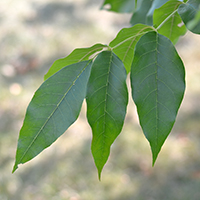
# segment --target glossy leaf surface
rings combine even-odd
[[[110,151],[110,146],[114,141],[121,131],[124,121],[128,99],[128,95],[126,83],[126,71],[122,62],[113,52],[109,51],[103,51],[96,58],[92,67],[91,74],[88,84],[86,103],[87,101],[87,115],[88,121],[92,129],[93,136],[91,149],[98,172],[100,178],[102,169],[106,162],[108,158]]]
[[[180,36],[185,34],[187,29],[183,23],[181,18],[177,12],[179,5],[183,4],[184,3],[177,0],[171,0],[159,8],[154,11],[153,20],[154,27],[157,28],[159,33],[167,37],[168,38],[175,44]]]
[[[56,60],[51,67],[47,73],[44,77],[45,80],[51,76],[64,67],[65,67],[72,64],[83,61],[88,60],[90,57],[91,56],[97,52],[102,50],[104,47],[108,47],[106,46],[108,45],[96,44],[91,47],[87,48],[78,48],[72,51],[72,53],[67,56],[67,57]]]
[[[128,74],[130,71],[131,65],[133,60],[134,50],[136,44],[141,36],[146,33],[153,30],[153,28],[149,26],[142,24],[138,24],[134,26],[129,28],[125,28],[120,31],[114,40],[110,42],[109,46],[111,47],[113,51],[122,61],[123,62],[127,72]]]
[[[121,13],[126,13],[133,12],[135,8],[135,0],[105,0],[101,8],[101,9],[105,9],[107,10],[116,12]]]
[[[77,118],[79,114],[83,100],[86,94],[86,88],[90,73],[91,67],[91,61],[83,61],[78,63],[70,65],[62,69],[45,81],[36,92],[30,103],[28,107],[23,125],[21,129],[18,141],[18,145],[16,155],[16,161],[13,169],[13,173],[18,167],[18,164],[27,162],[33,158],[46,148],[52,144],[59,136],[63,134],[66,130]]]
[[[177,113],[183,97],[185,88],[185,76],[184,67],[182,62],[173,45],[169,39],[155,32],[149,32],[140,38],[136,46],[134,58],[131,71],[131,75],[132,97],[137,107],[140,123],[144,133],[150,144],[153,156],[153,165],[164,142],[171,130],[175,121]]]
[[[186,26],[191,32],[198,34],[200,34],[200,4],[200,0],[189,0],[188,2],[179,6],[178,11],[178,12]]]

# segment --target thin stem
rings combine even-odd
[[[159,30],[170,17],[171,19],[171,15],[172,17],[178,10],[178,8],[172,12],[160,25],[155,29],[158,30]],[[185,3],[183,0],[182,4],[186,4],[189,0],[186,1]]]
[[[164,25],[166,21],[172,17],[178,10],[177,8],[175,11],[174,11],[163,21],[162,22],[156,29],[157,30],[158,30]]]
[[[141,35],[145,35],[144,34],[149,32],[152,31],[157,31],[154,27],[150,26],[146,27],[145,28],[140,30],[140,32],[125,39],[121,42],[112,47],[109,48],[112,50],[116,48],[121,45],[127,41],[128,41]],[[149,31],[141,32],[144,30],[148,28],[151,28],[153,30],[147,30]]]

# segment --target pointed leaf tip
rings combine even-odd
[[[154,167],[156,161],[160,152],[161,148],[158,148],[156,151],[155,148],[153,148],[155,149],[151,148],[152,156],[152,166]],[[153,147],[155,145],[149,145]]]
[[[140,124],[146,137],[150,144],[153,157],[153,166],[161,149],[161,148],[170,132],[175,121],[178,110],[182,101],[185,89],[185,75],[184,66],[175,48],[170,40],[164,36],[159,34],[156,32],[149,32],[140,38],[135,48],[135,53],[131,71],[131,78],[132,96],[137,108]]]
[[[103,171],[101,171],[97,173],[99,174],[98,175],[99,181],[101,181],[101,173]]]
[[[87,101],[87,118],[90,125],[92,129],[93,136],[91,149],[95,164],[97,168],[98,172],[99,179],[100,179],[102,170],[109,156],[110,152],[110,147],[116,138],[120,134],[124,121],[128,99],[128,92],[126,84],[126,71],[122,62],[113,52],[109,51],[103,51],[98,55],[93,64],[90,77],[88,83],[86,103]]]
[[[16,160],[15,164],[13,168],[13,172],[18,168],[18,164],[27,162],[36,156],[46,148],[50,146],[59,137],[66,131],[71,124],[75,122],[80,112],[81,106],[86,94],[87,83],[89,78],[92,62],[93,61],[89,60],[73,64],[63,68],[44,82],[36,92],[29,105],[26,114],[23,125],[20,131],[17,150],[16,155]]]
[[[13,173],[18,169],[18,165],[15,164],[13,168],[12,173]]]

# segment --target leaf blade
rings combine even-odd
[[[90,56],[91,56],[97,52],[102,50],[104,47],[108,47],[106,46],[108,45],[96,44],[92,46],[87,48],[78,48],[72,51],[67,57],[56,60],[51,67],[47,73],[45,74],[44,79],[45,80],[47,79],[61,69],[66,66],[79,62],[87,60],[89,60]]]
[[[154,0],[152,3],[152,4],[147,14],[147,21],[146,19],[147,23],[147,24],[152,25],[153,25],[153,16],[154,10],[160,7],[165,4],[168,0]]]
[[[131,64],[133,59],[134,51],[135,46],[141,36],[146,33],[153,30],[151,26],[149,26],[142,24],[136,24],[135,26],[128,28],[123,28],[117,35],[115,39],[111,41],[109,45],[112,49],[113,51],[122,61],[123,62],[127,72],[128,73],[130,72]]]
[[[198,34],[200,34],[200,14],[197,13],[200,13],[200,0],[190,0],[186,2],[188,3],[182,4],[180,5],[178,9],[178,12],[187,28],[192,32]],[[192,21],[194,22],[194,26],[191,26]]]
[[[174,47],[170,40],[163,36],[155,32],[150,32],[141,37],[141,38],[136,46],[135,55],[132,66],[131,73],[131,77],[132,97],[137,107],[137,111],[139,116],[140,124],[146,137],[150,144],[153,157],[153,164],[154,164],[162,146],[172,128],[185,91],[185,73],[183,64]]]
[[[91,66],[91,61],[83,61],[78,63],[70,65],[62,69],[58,72],[45,81],[36,92],[29,105],[26,114],[22,128],[21,128],[19,137],[15,164],[13,168],[13,172],[18,168],[18,164],[27,162],[33,158],[46,148],[52,144],[59,136],[63,134],[66,129],[76,120],[79,114],[81,108],[82,102],[85,97],[86,93],[86,88],[87,82],[89,78]]]
[[[155,27],[156,29],[157,27],[158,33],[159,33],[165,36],[171,40],[174,44],[177,42],[179,37],[185,34],[187,30],[184,24],[182,24],[182,20],[178,13],[177,12],[178,8],[183,2],[176,0],[170,0],[162,6],[154,11],[153,18],[153,23]]]
[[[111,0],[105,0],[101,8],[102,9],[103,9],[116,12],[119,13],[129,13],[134,11],[135,5],[135,0],[125,0],[121,1]],[[106,9],[106,6],[110,6],[110,8]]]
[[[92,69],[90,78],[88,84],[87,96],[86,100],[87,104],[87,118],[90,125],[92,129],[93,135],[92,144],[91,148],[95,163],[98,170],[99,178],[100,179],[102,169],[106,162],[108,158],[110,151],[110,146],[114,141],[121,131],[123,125],[126,112],[126,108],[128,101],[128,95],[126,83],[126,71],[123,64],[120,60],[115,54],[110,51],[104,51],[99,54],[94,62]]]
[[[139,23],[142,24],[150,25],[152,24],[148,24],[147,18],[147,14],[148,14],[150,7],[151,9],[152,1],[140,0],[139,1],[137,7],[137,8],[133,14],[130,21],[131,25],[135,25]]]

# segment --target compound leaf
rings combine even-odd
[[[68,127],[76,120],[79,114],[83,100],[86,94],[86,88],[90,73],[91,65],[91,61],[81,61],[83,62],[76,63],[63,68],[44,82],[35,93],[28,107],[23,125],[21,129],[18,141],[18,146],[17,148],[15,166],[14,164],[13,172],[18,168],[18,164],[27,162],[33,158],[46,148],[52,144],[59,136],[63,134]]]
[[[101,51],[104,47],[108,47],[106,46],[108,45],[96,44],[91,47],[85,48],[78,48],[72,51],[72,53],[67,56],[67,57],[56,60],[51,67],[47,73],[44,77],[45,80],[51,76],[64,67],[75,63],[87,60],[94,54],[99,51]]]
[[[129,13],[134,11],[135,7],[135,0],[105,0],[101,8],[101,9],[105,9],[107,10],[116,12],[121,13]]]
[[[179,5],[178,12],[187,28],[192,32],[198,34],[200,34],[200,0],[189,0],[187,3]]]
[[[179,5],[183,4],[184,3],[177,0],[170,0],[162,6],[154,11],[153,17],[153,21],[154,27],[158,29],[158,33],[159,33],[167,37],[175,44],[180,36],[185,34],[187,29],[183,23],[181,18],[177,12]]]
[[[142,36],[136,45],[134,58],[131,71],[131,75],[132,97],[137,107],[140,123],[144,133],[150,144],[153,156],[153,165],[164,142],[171,130],[175,121],[177,113],[183,97],[185,88],[185,73],[183,64],[173,45],[169,39],[155,32],[150,32]]]
[[[93,64],[88,84],[87,95],[86,99],[87,105],[87,118],[90,125],[92,129],[93,135],[92,144],[91,148],[95,163],[98,170],[99,178],[100,179],[102,169],[106,162],[108,158],[110,151],[110,146],[114,141],[121,131],[124,121],[128,99],[128,95],[126,83],[126,71],[122,62],[112,51],[103,51],[98,55]]]
[[[123,62],[127,72],[128,74],[130,71],[131,65],[133,60],[134,50],[136,44],[141,36],[146,33],[153,30],[152,27],[142,24],[136,24],[135,26],[128,28],[123,28],[118,34],[114,40],[110,42],[109,46],[111,47],[113,51],[122,61]]]

